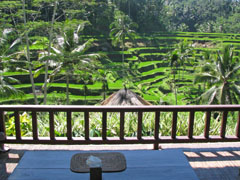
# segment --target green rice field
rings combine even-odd
[[[228,45],[230,44],[234,46],[238,55],[240,51],[240,34],[234,34],[182,32],[176,32],[172,33],[160,33],[149,35],[138,35],[135,41],[135,45],[124,51],[125,63],[134,63],[138,71],[138,75],[134,80],[133,85],[129,87],[131,89],[153,104],[159,105],[163,102],[167,104],[172,104],[174,96],[171,90],[171,84],[168,79],[173,77],[170,73],[171,68],[167,56],[176,46],[181,41],[186,40],[191,44],[195,52],[195,57],[188,57],[194,59],[197,59],[202,57],[204,51],[217,51],[224,45]],[[102,82],[92,82],[87,85],[87,93],[85,97],[83,92],[84,85],[73,80],[70,84],[70,99],[72,104],[89,104],[87,105],[99,104],[103,99]],[[0,101],[1,104],[12,104],[19,103],[24,104],[33,101],[33,96],[31,92],[31,86],[28,73],[19,72],[5,72],[3,76],[11,76],[20,80],[21,84],[14,84],[14,87],[25,92],[24,96],[17,99],[9,99]],[[176,84],[178,84],[178,99],[179,104],[184,104],[188,103],[184,99],[184,95],[188,89],[188,85],[193,82],[194,72],[193,66],[186,64],[184,73],[180,75]],[[65,95],[66,85],[64,81],[51,83],[48,92],[48,103],[51,104],[60,103],[65,101]],[[121,49],[113,49],[110,51],[96,51],[107,55],[112,62],[111,66],[121,65],[122,54]],[[124,87],[121,79],[114,82],[108,81],[108,88],[107,96]],[[39,100],[43,99],[42,89],[43,83],[43,74],[35,79],[37,89],[39,92],[38,96]],[[93,37],[99,44],[106,39],[103,37],[99,37]]]

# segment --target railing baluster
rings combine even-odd
[[[159,126],[160,120],[160,112],[158,111],[156,112],[155,113],[155,126],[154,135],[154,139],[157,140],[159,139],[159,130],[160,124]],[[156,142],[154,144],[154,149],[157,150],[159,149],[159,144],[160,143]]]
[[[125,114],[122,110],[120,113],[120,139],[123,140],[124,138],[124,126]]]
[[[238,118],[236,130],[236,135],[239,139],[240,137],[240,110],[238,113]]]
[[[138,124],[137,135],[137,139],[140,139],[138,140],[142,139],[142,121],[143,113],[144,112],[140,111],[138,113]]]
[[[226,127],[227,121],[228,111],[224,111],[223,114],[221,126],[220,136],[221,138],[225,138],[226,131]]]
[[[17,140],[21,140],[21,134],[20,121],[19,112],[17,111],[14,112],[15,120],[15,124],[16,138]]]
[[[194,111],[190,111],[189,118],[188,133],[188,138],[191,139],[192,139],[193,135],[193,131],[194,123],[195,112]]]
[[[72,124],[71,119],[72,121],[71,115],[72,115],[71,111],[67,111],[67,138],[68,140],[72,140]]]
[[[105,140],[106,140],[107,134],[106,136],[107,128],[107,112],[103,112],[102,115],[102,139]]]
[[[89,112],[87,111],[85,111],[84,114],[85,130],[85,140],[89,140]]]
[[[32,111],[32,128],[33,136],[33,140],[38,140],[38,128],[37,125],[38,127],[37,123],[38,125],[37,120],[37,116],[36,111]]]
[[[211,118],[211,111],[207,111],[206,113],[205,124],[204,136],[207,140],[209,137],[210,124]]]
[[[172,129],[171,138],[174,139],[176,138],[177,124],[177,116],[178,112],[177,111],[173,111],[172,125]]]
[[[6,134],[5,123],[4,115],[4,111],[0,111],[0,132],[4,132],[2,133]]]
[[[49,119],[50,133],[50,138],[51,140],[55,140],[55,134],[54,119],[54,113],[55,112],[51,111],[49,113]]]

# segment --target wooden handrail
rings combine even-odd
[[[36,105],[0,105],[0,132],[6,134],[5,125],[4,113],[9,112],[14,112],[15,122],[15,138],[7,137],[0,143],[11,143],[44,144],[139,144],[154,144],[154,149],[158,149],[158,145],[162,143],[182,143],[205,142],[217,142],[240,141],[240,105],[212,105],[178,106],[58,106],[50,105],[46,106]],[[102,113],[102,134],[100,138],[96,138],[90,137],[90,120],[89,113],[98,112]],[[79,138],[73,137],[72,128],[72,116],[73,112],[84,112],[84,138]],[[66,112],[67,130],[66,137],[55,137],[54,112]],[[125,129],[125,114],[128,112],[135,112],[137,115],[137,136],[132,138],[126,137],[124,129]],[[107,137],[108,112],[116,112],[120,113],[119,122],[119,137]],[[172,120],[171,135],[167,137],[159,136],[160,126],[160,120],[161,112],[172,112]],[[49,112],[49,137],[45,138],[39,137],[38,132],[38,122],[37,118],[38,112]],[[31,113],[32,117],[32,137],[22,137],[21,132],[20,113],[24,111]],[[143,129],[144,116],[142,114],[146,112],[155,112],[155,117],[154,134],[149,137],[144,137],[142,133]],[[187,136],[177,136],[178,126],[178,112],[189,112],[188,127],[188,132]],[[195,118],[195,112],[205,112],[205,126],[203,136],[194,136],[193,134]],[[211,114],[216,111],[217,111],[222,113],[221,128],[218,136],[210,136]],[[226,136],[226,130],[228,115],[230,111],[238,112],[238,120],[236,126],[236,131],[235,136]]]

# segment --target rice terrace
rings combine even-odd
[[[106,55],[112,61],[108,64],[108,68],[113,70],[117,67],[121,65],[122,54],[124,53],[125,61],[138,72],[136,76],[134,76],[133,83],[130,88],[137,92],[146,100],[156,105],[163,104],[174,104],[175,102],[170,79],[172,78],[169,54],[173,51],[178,48],[178,43],[185,43],[185,53],[191,49],[192,53],[187,55],[188,59],[185,63],[184,67],[178,67],[178,70],[185,68],[183,73],[180,78],[176,80],[176,84],[178,87],[178,105],[188,104],[189,97],[187,96],[191,90],[193,98],[198,95],[197,89],[201,91],[198,86],[193,84],[194,78],[194,74],[202,59],[206,51],[213,52],[221,51],[224,46],[228,45],[234,47],[234,56],[238,57],[240,50],[240,34],[214,33],[184,32],[175,32],[173,33],[162,33],[138,36],[135,39],[135,44],[130,47],[126,50],[122,51],[111,46],[111,40],[104,37],[89,37],[94,39],[95,44],[99,46],[90,49],[95,52],[100,52]],[[89,80],[87,84],[87,91],[84,96],[84,83],[72,80],[69,85],[70,99],[72,104],[85,104],[85,99],[88,105],[92,105],[100,103],[103,99],[102,82]],[[2,105],[14,102],[22,103],[31,102],[33,101],[33,97],[30,92],[32,86],[29,80],[28,73],[14,71],[14,72],[9,71],[2,74],[5,76],[13,77],[20,80],[20,84],[15,84],[14,87],[27,93],[24,96],[18,99],[13,100],[9,99],[1,100]],[[48,95],[49,99],[53,99],[52,103],[56,103],[55,99],[59,99],[59,101],[64,102],[66,83],[63,81],[51,83]],[[123,88],[122,79],[111,80],[111,76],[108,81],[108,89],[106,93],[109,95],[114,92]],[[43,85],[44,74],[42,73],[35,79],[36,87],[40,91],[38,98],[42,99],[44,95],[40,92]],[[50,69],[49,74],[52,72]]]

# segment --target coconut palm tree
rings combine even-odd
[[[16,79],[12,77],[6,76],[4,76],[4,72],[6,72],[10,62],[15,61],[11,58],[12,54],[8,55],[7,56],[10,44],[8,44],[8,36],[12,31],[12,29],[6,29],[1,33],[0,42],[0,47],[1,51],[0,58],[0,99],[4,99],[11,98],[20,97],[24,94],[22,91],[18,90],[11,85],[12,84],[18,83],[20,82]]]
[[[92,46],[94,40],[92,39],[87,40],[85,43],[79,45],[79,35],[80,31],[84,29],[84,23],[81,23],[81,24],[77,26],[73,23],[68,21],[69,22],[65,22],[62,34],[58,36],[55,40],[55,46],[53,47],[52,48],[55,55],[54,60],[55,58],[55,65],[54,63],[55,68],[53,72],[50,76],[49,81],[53,80],[56,75],[65,74],[59,79],[65,79],[66,81],[66,101],[68,105],[69,103],[69,89],[70,79],[75,77],[73,76],[76,75],[77,77],[76,71],[82,71],[87,69],[85,68],[93,68],[96,63],[98,58],[100,58],[100,54],[94,53],[89,53],[85,52]],[[76,28],[73,27],[76,26]],[[78,68],[77,70],[75,69]]]
[[[20,82],[16,79],[11,77],[8,77],[3,75],[3,71],[1,69],[0,74],[0,99],[14,98],[18,97],[22,97],[23,93],[22,91],[18,90],[11,85],[13,83],[18,83]]]
[[[177,73],[178,70],[179,80],[180,78],[180,74],[182,70],[182,80],[184,76],[184,72],[186,71],[186,66],[187,62],[189,65],[191,62],[189,56],[193,56],[194,58],[194,52],[191,41],[190,43],[185,39],[186,40],[182,41],[176,45],[175,49],[168,55],[168,57],[170,60],[170,65],[173,69],[174,67]]]
[[[111,31],[110,32],[110,36],[112,39],[112,44],[115,46],[121,45],[120,46],[122,50],[122,79],[125,75],[124,57],[125,43],[127,38],[130,38],[128,39],[133,40],[135,35],[135,30],[134,32],[133,28],[137,27],[136,23],[133,23],[131,19],[126,15],[121,12],[122,11],[116,10],[115,13],[115,19],[113,23],[110,26]]]
[[[239,70],[240,66],[239,58],[234,57],[234,49],[229,46],[225,46],[220,53],[219,50],[216,54],[209,56],[209,60],[205,61],[201,68],[201,72],[197,73],[195,77],[195,82],[202,82],[206,83],[207,89],[203,94],[199,97],[203,103],[214,104],[238,104],[240,95],[240,80],[239,82],[240,74]]]

